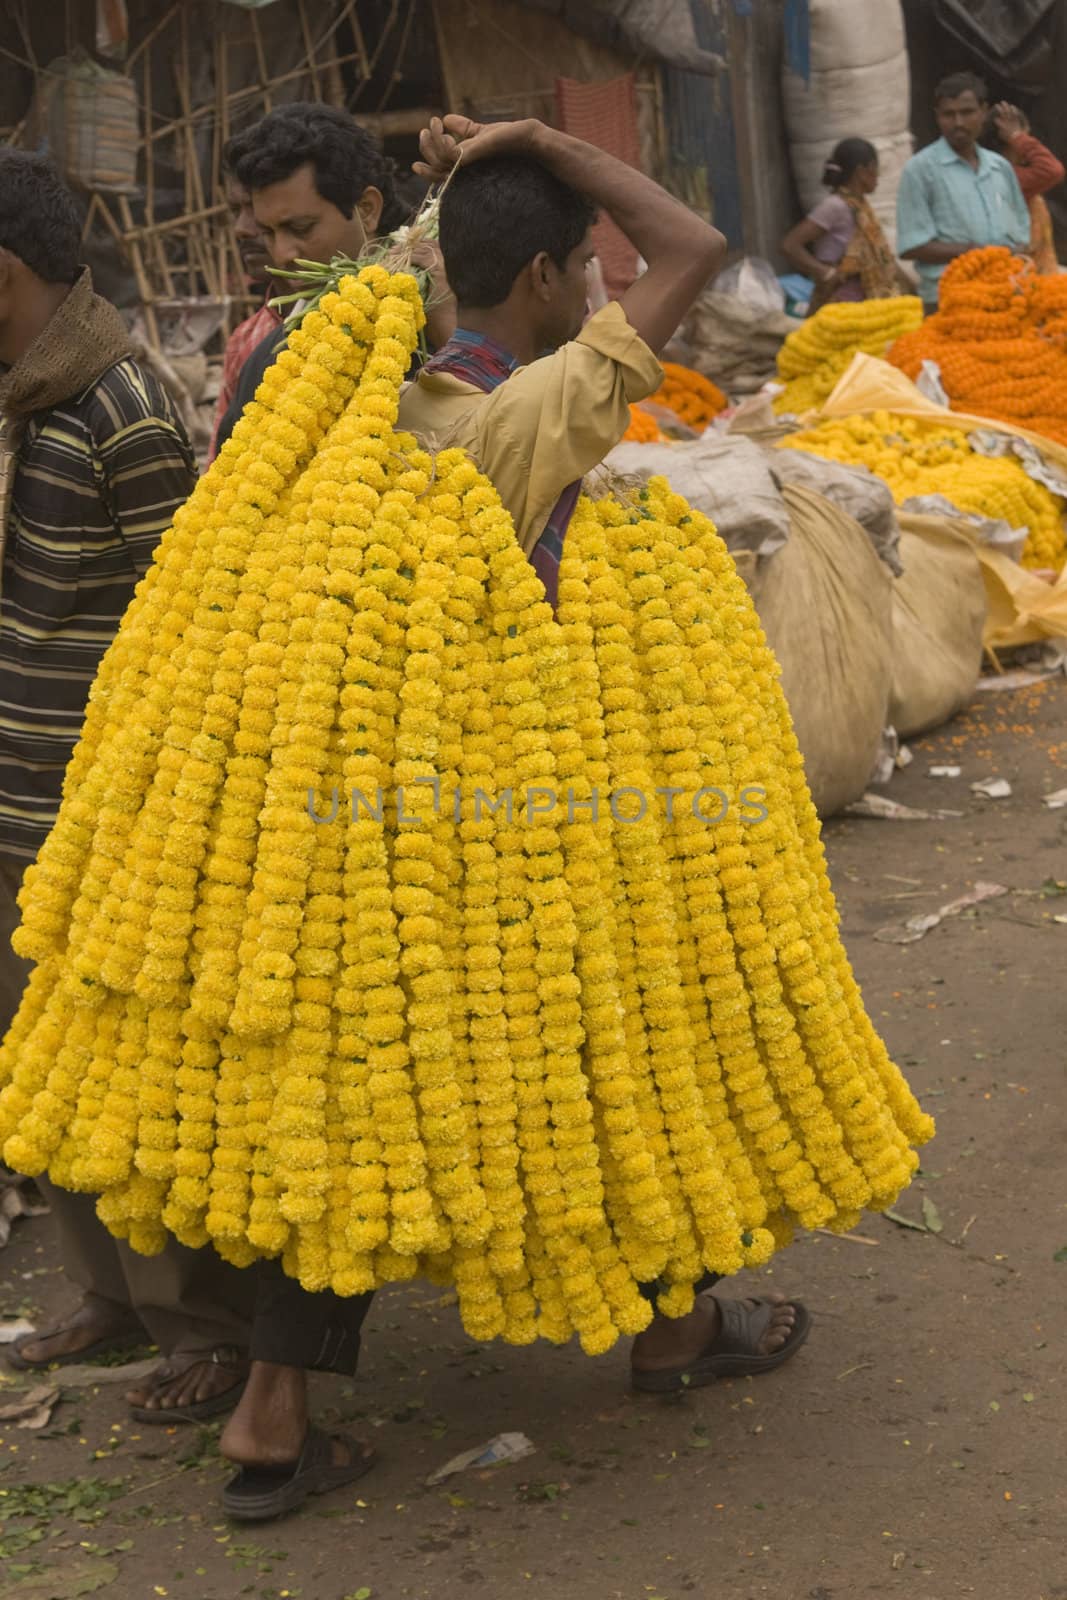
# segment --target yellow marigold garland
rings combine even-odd
[[[1066,500],[1029,476],[1022,462],[1014,456],[989,457],[973,449],[964,429],[880,411],[828,419],[780,442],[782,447],[802,450],[848,464],[864,465],[887,482],[898,504],[918,496],[941,495],[964,512],[1005,520],[1014,528],[1028,530],[1021,560],[1025,567],[1061,570],[1067,557]]]
[[[687,1311],[698,1276],[765,1261],[796,1224],[841,1227],[900,1192],[931,1129],[872,1029],[842,949],[815,816],[775,668],[747,594],[713,528],[657,479],[634,500],[582,501],[568,532],[555,621],[494,491],[457,450],[431,458],[396,428],[397,398],[421,314],[413,282],[372,267],[326,301],[259,392],[256,430],[243,424],[176,523],[102,668],[57,825],[25,887],[18,946],[38,962],[0,1056],[0,1136],[6,1161],[93,1193],[106,1226],[148,1252],[171,1234],[242,1265],[275,1254],[309,1288],[353,1293],[420,1274],[455,1284],[465,1324],[476,1338],[580,1340],[592,1354],[648,1324],[652,1282],[663,1311]],[[763,798],[763,820],[744,816],[745,791]]]
[[[924,318],[921,300],[911,295],[858,302],[833,302],[821,308],[785,339],[778,356],[777,371],[785,386],[773,403],[778,413],[803,414],[818,407],[828,396],[858,351],[883,358],[896,340],[920,327]]]

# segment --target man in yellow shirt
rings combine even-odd
[[[453,115],[422,133],[420,175],[439,181],[455,172],[441,201],[440,242],[459,317],[457,330],[401,395],[400,424],[433,448],[463,446],[495,485],[554,607],[563,539],[586,472],[596,467],[629,426],[629,404],[655,392],[663,378],[657,356],[725,255],[723,236],[643,175],[601,151],[533,121],[484,126]],[[373,1452],[352,1438],[329,1437],[308,1423],[306,1368],[352,1374],[358,1357],[360,1332],[372,1295],[307,1294],[274,1263],[257,1266],[260,1292],[251,1344],[252,1370],[245,1393],[221,1440],[222,1452],[241,1468],[224,1493],[224,1507],[233,1517],[260,1521],[291,1509],[312,1493],[353,1481],[373,1463]],[[663,1393],[707,1382],[720,1375],[762,1372],[792,1357],[808,1333],[805,1309],[777,1299],[720,1299],[706,1292],[715,1279],[708,1275],[692,1313],[676,1320],[657,1315],[633,1345],[634,1387]],[[608,212],[648,263],[647,271],[623,296],[584,323],[592,223],[599,206]]]
[[[451,288],[461,309],[458,329],[401,397],[400,424],[434,444],[464,446],[494,484],[514,520],[519,539],[554,600],[554,566],[582,479],[619,440],[629,424],[629,404],[651,395],[663,380],[656,353],[669,339],[725,253],[725,242],[715,230],[636,170],[587,144],[533,121],[482,126],[462,117],[450,117],[423,132],[421,175],[441,179],[463,158],[441,201],[440,242]],[[608,211],[644,256],[649,269],[623,296],[583,323],[593,249],[590,230],[599,206]]]

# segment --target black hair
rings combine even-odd
[[[41,156],[24,151],[0,147],[0,247],[10,251],[44,282],[73,284],[81,273],[81,224],[74,198],[51,163]]]
[[[457,171],[441,197],[439,238],[448,282],[460,307],[487,309],[506,300],[520,272],[543,250],[562,271],[571,252],[580,244],[597,213],[589,198],[563,183],[538,162],[523,156],[502,156],[483,159]]]
[[[988,89],[984,80],[975,73],[968,71],[958,71],[947,76],[938,83],[934,92],[934,100],[935,106],[946,99],[956,98],[968,92],[973,93],[980,105],[988,104]]]
[[[384,154],[375,137],[344,110],[321,103],[294,102],[279,107],[253,125],[232,137],[223,148],[223,166],[249,192],[286,180],[303,165],[311,164],[318,193],[350,219],[367,187],[377,188],[384,198],[379,233],[390,233],[407,219],[408,212],[398,195],[393,164]]]
[[[860,137],[849,137],[838,142],[824,168],[821,181],[825,187],[836,189],[848,182],[859,167],[878,163],[878,153],[874,145]]]

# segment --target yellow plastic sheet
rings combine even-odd
[[[949,409],[929,400],[903,373],[886,361],[858,352],[819,412],[820,417],[840,416],[884,410],[967,430],[975,428],[1018,436],[1031,442],[1049,462],[1067,473],[1067,448],[1041,435],[1007,422]]]
[[[1031,574],[1009,558],[978,541],[968,523],[963,519],[945,521],[974,541],[986,588],[988,608],[984,639],[985,648],[993,651],[1050,638],[1067,637],[1067,565],[1054,586]],[[1049,463],[1067,472],[1067,448],[1021,427],[972,414],[953,411],[927,399],[903,373],[885,361],[859,352],[817,415],[822,418],[886,410],[902,415],[967,429],[976,428],[1018,436],[1032,443]]]

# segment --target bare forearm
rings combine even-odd
[[[823,277],[828,275],[830,270],[826,264],[819,261],[803,241],[787,236],[782,245],[783,253],[789,263],[795,270],[817,282]]]
[[[724,236],[646,176],[613,157],[571,137],[535,123],[529,153],[569,186],[581,191],[610,216],[647,263],[647,271],[626,290],[619,303],[628,321],[652,351],[657,352],[671,339],[709,279],[721,266],[727,249]]]
[[[975,248],[971,242],[954,242],[938,240],[932,240],[902,253],[904,259],[913,260],[923,263],[938,265],[947,263]]]
[[[671,196],[654,181],[622,161],[582,141],[541,124],[535,124],[531,133],[530,154],[570,187],[578,189],[609,214],[650,267],[666,255],[685,251],[722,258],[726,244],[719,233],[683,204]]]

